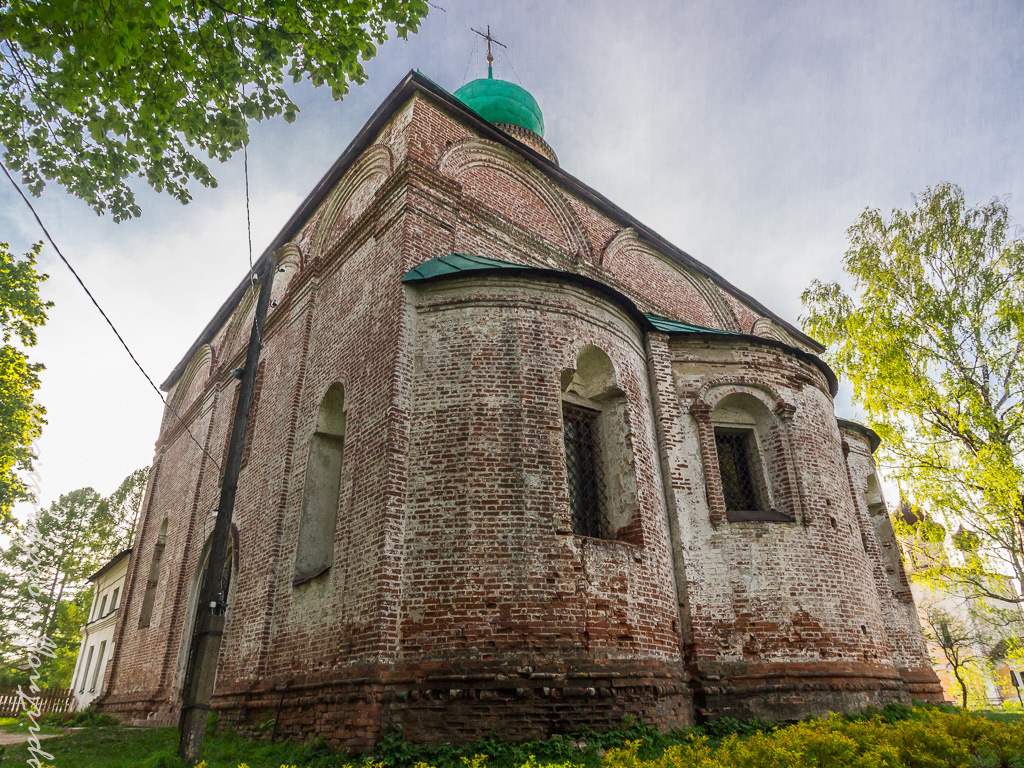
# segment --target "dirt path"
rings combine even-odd
[[[30,738],[32,734],[28,733],[26,728],[25,732],[6,732],[0,731],[0,746],[14,745],[24,743]],[[51,738],[62,734],[38,734],[39,740]]]

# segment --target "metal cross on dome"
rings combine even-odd
[[[502,43],[491,36],[490,27],[488,24],[486,34],[472,28],[470,30],[479,35],[487,40],[488,49],[487,58],[489,73],[487,74],[491,75],[491,69],[494,58],[492,54],[491,46],[492,42],[502,47],[507,49],[507,46]]]

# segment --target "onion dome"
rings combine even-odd
[[[897,511],[897,515],[902,521],[908,525],[913,526],[919,522],[925,517],[925,513],[920,510],[915,510],[906,498],[901,498],[901,502]]]
[[[961,524],[952,538],[955,547],[962,552],[966,554],[971,554],[976,553],[979,548],[981,543],[980,538],[977,534],[964,528]]]
[[[488,77],[474,80],[459,88],[453,95],[484,119],[554,162],[558,162],[554,152],[544,139],[544,122],[541,110],[535,98],[525,88],[510,82],[493,78],[493,74],[489,67]]]

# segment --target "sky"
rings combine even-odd
[[[251,126],[249,165],[253,250],[257,257],[379,104],[410,69],[417,69],[450,91],[486,72],[484,43],[469,30],[490,28],[508,50],[497,49],[494,76],[520,83],[535,96],[544,113],[546,134],[564,169],[796,325],[801,312],[800,295],[812,279],[841,279],[846,230],[866,207],[888,210],[913,204],[913,195],[945,180],[962,186],[970,203],[1006,199],[1018,224],[1024,221],[1024,6],[1017,2],[728,2],[630,2],[438,0],[415,37],[387,42],[367,65],[368,80],[336,103],[327,90],[301,85],[291,91],[302,112],[291,126],[280,119]],[[248,245],[241,154],[225,165],[212,167],[220,186],[211,190],[196,186],[189,206],[137,185],[142,217],[122,224],[96,214],[52,184],[35,203],[43,221],[156,383],[161,383],[248,269]],[[109,494],[131,470],[151,463],[163,405],[48,245],[42,254],[43,296],[56,304],[30,356],[46,365],[37,399],[46,407],[48,423],[37,447],[41,502],[85,485]],[[21,253],[42,236],[31,214],[5,180],[0,189],[0,238]],[[836,402],[839,416],[858,417],[845,388]]]

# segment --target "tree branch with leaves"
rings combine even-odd
[[[248,121],[282,116],[291,123],[299,109],[284,88],[286,80],[330,87],[336,100],[367,78],[364,65],[391,34],[406,39],[430,10],[425,0],[159,0],[143,3],[110,2],[72,3],[55,0],[13,0],[0,6],[0,142],[6,164],[20,172],[32,193],[39,194],[47,181],[55,181],[101,213],[110,210],[116,221],[140,215],[129,181],[140,177],[156,190],[165,190],[182,202],[190,200],[189,181],[215,187],[216,181],[202,157],[225,160],[248,141]]]
[[[1007,206],[1000,200],[969,206],[960,187],[943,183],[914,198],[912,208],[893,210],[887,219],[877,209],[866,209],[848,231],[849,247],[842,262],[850,285],[815,280],[803,294],[805,329],[830,347],[825,358],[853,388],[853,400],[864,410],[866,423],[883,438],[879,457],[887,473],[919,505],[961,526],[980,541],[969,571],[947,566],[943,575],[967,588],[1009,575],[1024,583],[1024,549],[1021,538],[1024,432],[1024,241],[1015,236]],[[1000,599],[1021,602],[1017,592]]]
[[[40,385],[41,364],[31,362],[25,350],[37,344],[36,330],[45,323],[47,310],[53,305],[40,299],[37,287],[48,277],[36,271],[36,261],[41,249],[41,242],[20,258],[11,253],[7,243],[0,243],[0,374],[0,530],[11,524],[14,504],[32,499],[29,488],[19,473],[31,471],[34,457],[32,449],[33,441],[40,436],[45,420],[45,409],[35,401],[35,394]]]

